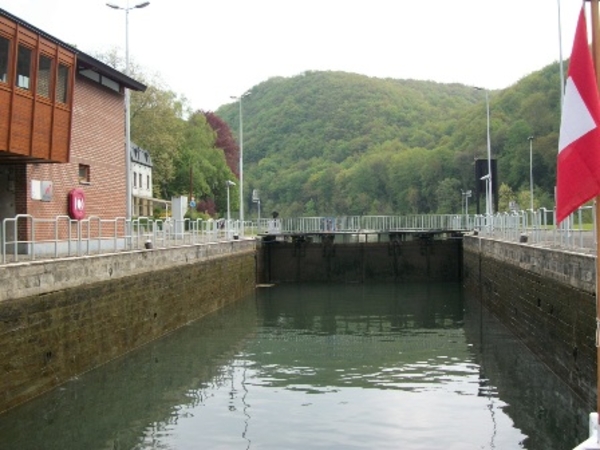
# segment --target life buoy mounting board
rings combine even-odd
[[[68,195],[68,213],[71,218],[77,220],[82,220],[85,216],[85,194],[83,190],[75,188],[71,190]]]

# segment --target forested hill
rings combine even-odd
[[[474,158],[487,158],[486,109],[485,92],[470,86],[411,80],[380,79],[342,72],[307,72],[290,78],[272,78],[252,88],[243,101],[244,172],[246,207],[249,216],[256,215],[256,207],[251,204],[250,193],[255,189],[259,189],[264,215],[275,209],[284,216],[358,214],[448,213],[461,211],[462,190],[475,189]],[[560,82],[559,67],[556,63],[526,77],[505,90],[490,92],[492,158],[498,158],[499,182],[504,183],[502,200],[513,199],[529,205],[529,136],[534,135],[534,180],[536,187],[536,205],[551,208],[560,115]],[[228,123],[237,136],[239,125],[239,103],[222,106],[216,113]]]

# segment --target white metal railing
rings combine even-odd
[[[524,210],[500,213],[491,216],[477,215],[473,218],[474,223],[473,230],[485,237],[511,241],[588,253],[596,253],[597,238],[596,240],[595,206],[583,206],[562,222],[559,226],[555,226],[555,211],[544,208],[536,210]]]
[[[146,217],[139,217],[129,221],[124,218],[104,219],[94,216],[78,221],[62,215],[51,219],[41,219],[25,213],[11,218],[6,218],[1,222],[0,237],[1,258],[0,264],[60,257],[75,257],[101,253],[147,248],[163,248],[239,239],[243,228],[237,220],[189,220],[157,219]]]
[[[559,226],[555,227],[555,211],[544,208],[491,215],[398,215],[277,218],[263,218],[257,221],[219,220],[192,220],[156,219],[148,217],[139,217],[129,221],[124,218],[106,219],[91,217],[78,221],[65,216],[58,216],[52,219],[41,219],[28,214],[2,220],[0,229],[1,264],[55,257],[73,257],[108,252],[147,248],[163,248],[238,239],[246,236],[318,233],[369,233],[403,231],[428,231],[475,232],[484,237],[592,253],[596,252],[596,234],[590,225],[595,215],[593,207],[582,207]]]

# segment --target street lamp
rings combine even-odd
[[[535,136],[529,136],[528,138],[529,142],[530,158],[530,204],[532,213],[533,213],[534,207],[533,186],[533,171],[532,148],[532,144],[534,137]]]
[[[464,214],[467,215],[468,215],[468,199],[472,196],[472,192],[471,190],[463,191],[461,189],[461,192],[465,200],[465,207],[464,205],[465,210]]]
[[[131,160],[130,115],[130,94],[129,90],[126,86],[124,89],[125,99],[125,121],[126,143],[126,159],[125,163],[126,169],[126,219],[131,219],[132,213],[131,203],[132,197],[131,174]],[[126,50],[125,73],[129,77],[129,22],[128,17],[130,9],[143,8],[149,5],[149,1],[137,4],[135,6],[129,7],[129,0],[127,0],[127,6],[123,7],[110,3],[105,3],[108,7],[119,10],[124,10],[126,19]]]
[[[252,202],[257,203],[258,209],[258,219],[257,223],[258,225],[257,227],[259,230],[260,226],[260,219],[261,207],[261,203],[258,189],[254,189],[252,195]]]
[[[230,216],[230,187],[237,185],[232,181],[228,180],[226,181],[227,193],[227,221],[228,223],[227,226],[229,230]]]
[[[240,206],[239,214],[240,222],[243,228],[244,214],[244,208],[243,185],[243,124],[242,103],[242,99],[250,94],[250,91],[248,91],[243,94],[239,96],[230,96],[230,98],[239,101],[239,143],[240,147],[239,164],[240,202]]]
[[[486,189],[486,214],[493,215],[493,197],[492,188],[493,184],[492,176],[491,153],[490,125],[490,114],[489,95],[487,90],[479,87],[475,87],[476,90],[484,90],[485,92],[486,105],[487,131],[487,151],[488,173],[489,178],[488,179],[489,189]]]
[[[486,186],[486,200],[490,197],[491,185],[491,175],[489,172],[488,174],[480,178],[481,181],[485,180]],[[486,203],[486,224],[489,226],[491,222],[491,215],[488,210],[487,205],[488,207],[489,203]]]

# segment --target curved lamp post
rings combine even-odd
[[[126,219],[131,219],[132,215],[132,210],[131,206],[132,200],[131,171],[131,154],[130,121],[130,93],[128,88],[124,88],[125,100],[125,122],[126,144],[126,159],[125,163],[126,169]],[[124,10],[126,19],[126,47],[125,74],[129,77],[129,22],[128,18],[130,10],[147,7],[150,3],[149,1],[137,4],[129,8],[129,1],[127,1],[127,7],[121,7],[112,3],[105,3],[108,7],[119,10]]]

